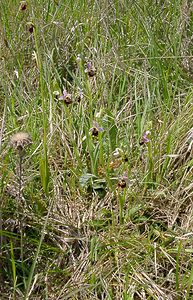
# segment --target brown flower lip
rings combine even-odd
[[[89,76],[90,77],[94,77],[96,74],[96,69],[92,64],[91,62],[87,62],[85,70],[85,74],[86,72]]]
[[[95,127],[94,126],[91,130],[93,136],[98,136],[99,132],[97,128]]]
[[[65,89],[63,92],[63,93],[59,98],[59,100],[65,101],[63,102],[67,105],[68,105],[72,103],[73,103],[72,96],[73,95],[69,94]]]
[[[25,11],[27,8],[27,2],[25,1],[21,1],[20,5],[20,9],[21,11]]]
[[[28,29],[30,33],[33,33],[34,29],[34,25],[32,23],[29,27],[29,29]]]
[[[98,136],[99,132],[102,132],[103,130],[103,128],[98,126],[100,125],[95,121],[93,121],[93,125],[95,125],[90,129],[90,133],[91,132],[93,136]]]
[[[125,179],[121,179],[120,181],[119,179],[118,186],[120,188],[126,188],[127,185]]]
[[[15,134],[11,137],[10,142],[10,146],[15,149],[18,150],[22,150],[27,146],[31,144],[32,144],[32,140],[29,134],[25,132],[19,132]]]

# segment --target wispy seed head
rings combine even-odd
[[[32,142],[31,138],[29,134],[24,132],[19,132],[15,134],[11,137],[10,142],[11,147],[15,149],[20,151],[22,150],[29,145],[33,143]]]

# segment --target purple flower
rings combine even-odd
[[[126,171],[122,174],[124,175],[118,176],[119,181],[118,179],[118,184],[117,184],[119,188],[127,188],[125,187],[131,185],[132,181],[133,180],[130,180],[128,176],[128,172]]]
[[[78,94],[77,101],[79,102],[84,98],[83,91],[83,90],[79,88],[78,90]]]
[[[96,121],[93,121],[93,124],[100,132],[104,130],[101,126],[100,128],[99,125]]]
[[[65,100],[65,99],[67,95],[68,94],[66,90],[63,90],[63,94],[59,97],[59,100]]]
[[[140,143],[140,145],[146,144],[146,143],[150,142],[150,137],[149,139],[150,131],[145,131],[142,136]]]
[[[66,105],[68,105],[73,102],[72,100],[72,96],[73,95],[69,94],[64,88],[63,93],[59,98],[59,100],[64,101]]]
[[[89,130],[91,131],[93,136],[98,136],[99,132],[101,132],[105,130],[101,127],[99,125],[96,121],[93,121],[93,127]]]
[[[122,176],[119,176],[119,180],[117,186],[120,188],[126,188],[128,181],[128,176],[125,172]]]
[[[85,70],[85,74],[86,73],[90,76],[88,77],[92,77],[96,74],[96,70],[92,63],[93,62],[87,62]]]
[[[86,66],[87,70],[90,70],[92,67],[92,63],[91,62],[87,62]]]

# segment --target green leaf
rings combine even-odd
[[[81,186],[83,187],[87,187],[87,186],[90,182],[91,179],[97,177],[95,175],[88,173],[86,173],[82,175],[79,180]]]
[[[40,173],[42,186],[44,191],[47,196],[49,191],[48,188],[50,176],[50,174],[48,162],[47,155],[44,155],[46,156],[40,158]]]

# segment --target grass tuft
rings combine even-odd
[[[91,300],[183,299],[193,299],[192,218],[193,127],[192,88],[192,41],[193,21],[192,8],[189,1],[124,1],[50,1],[2,1],[0,3],[0,70],[1,74],[0,89],[0,246],[0,299],[47,299],[60,300],[64,299]]]

